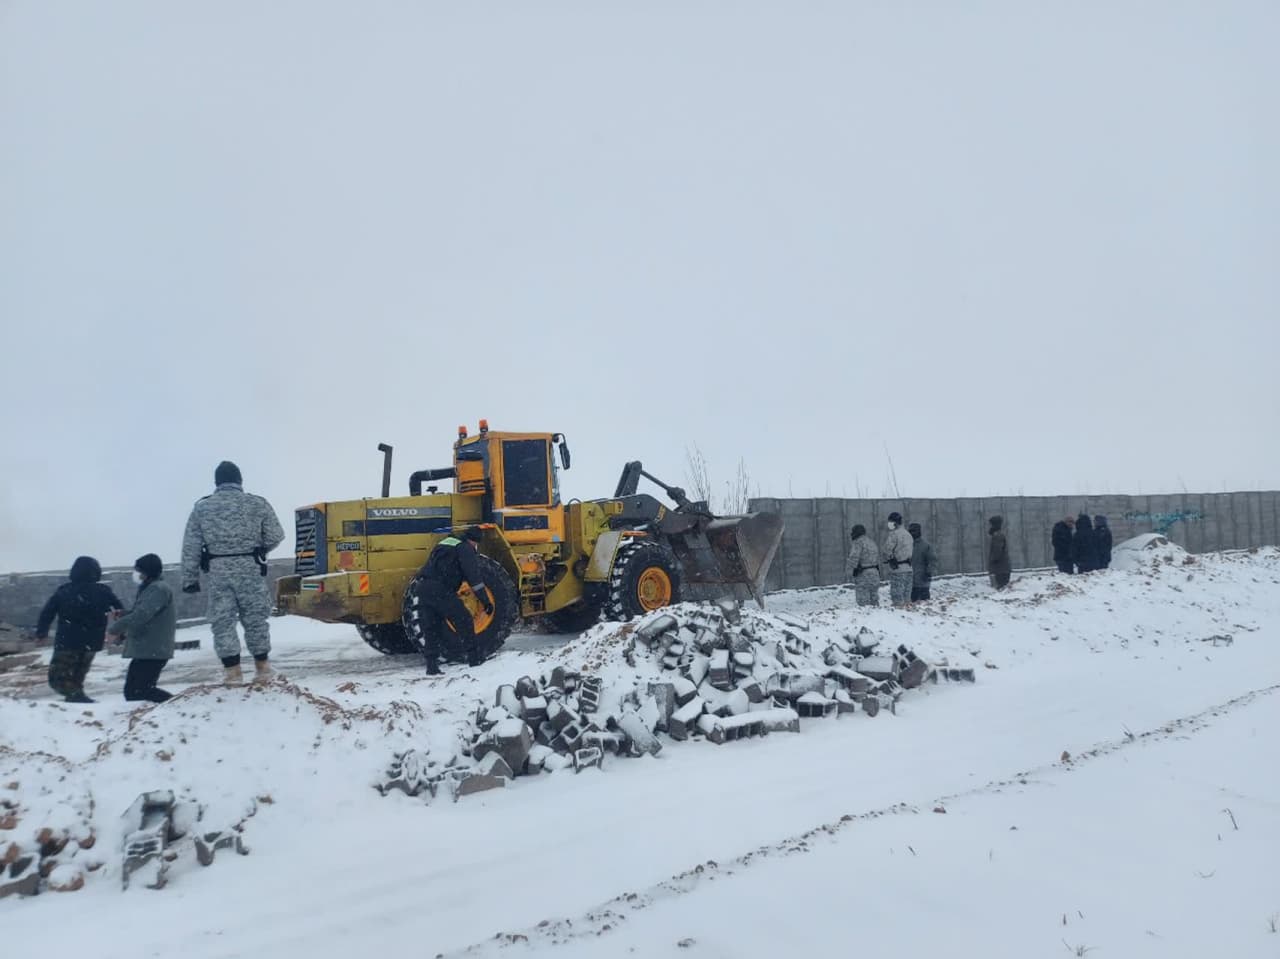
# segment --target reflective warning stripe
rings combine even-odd
[[[370,577],[368,573],[362,573],[359,577],[359,593],[362,595],[367,595],[370,590]]]

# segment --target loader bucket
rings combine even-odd
[[[746,585],[757,602],[763,607],[763,589],[765,580],[782,539],[783,525],[780,515],[772,513],[755,513],[737,516],[721,517],[700,522],[683,531],[668,532],[668,539],[681,565],[686,581],[706,585]]]

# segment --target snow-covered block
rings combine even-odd
[[[648,695],[653,703],[657,713],[656,723],[649,728],[653,729],[666,730],[670,717],[675,710],[677,704],[674,684],[670,682],[649,682],[646,687]]]
[[[789,732],[796,733],[800,732],[799,715],[794,709],[783,707],[776,707],[768,710],[752,711],[751,716],[763,724],[767,732]]]
[[[738,689],[725,694],[723,706],[717,710],[717,714],[734,716],[741,715],[749,711],[751,702],[750,698],[744,690]]]
[[[584,769],[591,768],[603,769],[603,750],[597,747],[586,747],[573,751],[573,765],[575,772],[580,772]]]
[[[776,716],[763,712],[749,712],[739,716],[723,717],[705,714],[698,718],[698,728],[712,743],[720,744],[738,739],[764,735],[774,728],[791,730],[793,722],[798,731],[798,718],[793,710],[783,710],[788,716]]]
[[[480,759],[477,765],[477,772],[483,776],[497,776],[507,779],[513,778],[514,772],[512,768],[505,760],[500,753],[492,752]]]
[[[477,723],[478,728],[483,731],[487,731],[502,721],[512,718],[514,714],[506,708],[502,706],[495,706],[486,710],[481,721]]]
[[[648,694],[638,697],[632,707],[639,715],[651,732],[657,730],[660,725],[665,729],[669,721],[669,715],[664,718],[663,712],[659,707],[657,700]]]
[[[585,728],[579,721],[571,723],[560,731],[551,744],[552,748],[558,752],[573,752],[580,747]]]
[[[699,654],[692,659],[685,668],[685,676],[695,687],[700,686],[707,677],[710,666],[710,661],[707,656]]]
[[[669,735],[676,740],[686,740],[694,732],[698,718],[704,712],[705,704],[701,697],[696,696],[673,713],[669,727]]]
[[[603,690],[603,682],[600,677],[594,676],[582,680],[579,689],[579,708],[581,713],[588,714],[597,712],[600,706],[600,701]]]
[[[675,701],[675,708],[682,707],[692,700],[697,694],[697,686],[691,681],[684,677],[677,677],[671,684],[674,693]]]
[[[863,711],[870,717],[876,717],[880,710],[880,701],[878,696],[874,695],[868,695],[863,699],[862,704]]]
[[[871,690],[873,682],[870,678],[844,666],[832,666],[826,673],[827,677],[834,680],[845,690],[852,694],[861,695]]]
[[[876,681],[896,678],[895,660],[890,656],[866,656],[857,661],[855,668],[857,672]]]
[[[549,773],[555,772],[571,766],[572,762],[569,756],[552,751],[551,754],[545,757],[542,764],[542,768]]]
[[[854,636],[845,635],[844,639],[851,644],[851,651],[857,656],[871,656],[880,643],[880,637],[873,633],[865,626]]]
[[[728,649],[715,649],[710,657],[708,674],[707,678],[711,685],[722,690],[726,690],[732,687],[733,678],[730,666],[730,655]]]
[[[959,668],[948,667],[936,669],[936,675],[949,682],[965,682],[972,683],[976,682],[976,674],[974,669],[970,668]]]
[[[737,599],[730,597],[722,597],[715,602],[721,615],[725,621],[731,624],[737,624],[741,622],[741,609]]]
[[[412,749],[395,755],[386,775],[386,780],[377,787],[384,796],[393,789],[398,789],[410,796],[415,796],[425,789],[434,792],[434,782],[428,771],[428,763],[422,753]]]
[[[233,830],[208,832],[195,837],[195,845],[197,860],[201,866],[207,867],[213,863],[217,852],[224,849],[231,849],[240,855],[248,855],[248,850],[244,843],[241,834]]]
[[[540,690],[538,684],[532,677],[526,676],[522,676],[516,683],[514,689],[516,696],[522,700],[536,697],[540,695]]]
[[[620,730],[603,731],[598,729],[588,729],[583,735],[581,748],[597,747],[604,752],[622,756],[630,747],[631,740]]]
[[[548,757],[556,755],[550,747],[545,745],[536,744],[531,748],[527,764],[528,773],[532,775],[543,771],[547,763]]]
[[[511,719],[498,724],[493,731],[497,751],[510,769],[514,772],[521,772],[534,742],[533,733],[525,722],[517,719]]]
[[[645,721],[637,712],[625,708],[617,720],[617,725],[620,731],[630,739],[636,750],[656,756],[661,750],[661,743],[653,734]]]
[[[548,721],[543,721],[538,727],[535,736],[535,742],[540,745],[550,747],[558,733],[554,726]]]
[[[793,628],[804,631],[809,631],[811,625],[808,621],[789,614],[782,613],[776,615],[776,619]]]
[[[793,671],[788,673],[780,674],[780,690],[789,700],[794,701],[809,693],[823,693],[825,685],[823,676],[816,673]]]
[[[540,695],[521,698],[521,702],[523,719],[535,730],[547,717],[548,703],[547,699]]]
[[[661,614],[648,620],[637,628],[635,632],[635,637],[650,647],[663,635],[677,628],[678,622],[675,616],[668,614]]]
[[[547,718],[558,734],[568,726],[581,720],[578,713],[570,707],[562,702],[553,702],[548,705]]]
[[[493,789],[505,788],[508,778],[500,775],[485,774],[477,770],[455,769],[441,783],[448,791],[455,802],[468,795]],[[502,762],[496,754],[491,754],[497,762]]]
[[[858,707],[858,701],[845,689],[842,688],[836,691],[834,699],[835,699],[838,715],[844,715],[856,712]]]
[[[39,891],[40,882],[39,863],[35,855],[24,855],[8,865],[8,869],[0,868],[0,899],[15,895],[26,897],[35,896]]]
[[[808,692],[798,698],[796,702],[796,710],[801,718],[823,718],[834,714],[837,707],[836,701],[816,692]]]
[[[497,688],[495,695],[495,706],[504,709],[512,717],[520,716],[521,703],[513,685],[502,685]]]

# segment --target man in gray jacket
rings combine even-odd
[[[243,626],[245,644],[255,659],[255,680],[264,681],[273,675],[268,660],[270,649],[268,618],[272,607],[266,578],[268,554],[284,541],[284,532],[272,507],[264,498],[243,491],[241,471],[234,463],[223,461],[215,471],[216,492],[196,502],[186,526],[182,555],[183,592],[199,592],[201,570],[209,575],[210,595],[208,611],[216,651],[225,669],[225,684],[238,686],[243,680],[240,664],[240,640],[236,630],[237,619]]]
[[[147,554],[136,560],[133,577],[139,588],[133,609],[109,625],[108,634],[125,634],[124,657],[132,660],[126,675],[124,694],[126,701],[147,701],[160,704],[171,698],[171,694],[157,685],[160,674],[175,652],[176,610],[172,589],[163,581],[163,563],[157,554]]]
[[[906,607],[910,602],[913,578],[911,563],[913,548],[912,538],[902,527],[902,518],[899,512],[891,512],[888,518],[888,534],[882,548],[883,561],[890,567],[889,578],[892,604],[896,607]]]
[[[880,582],[878,563],[879,559],[876,545],[866,533],[866,528],[860,523],[851,528],[852,547],[846,562],[845,573],[847,580],[854,583],[857,606],[878,606],[878,593]]]

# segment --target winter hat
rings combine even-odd
[[[1003,517],[996,515],[998,516],[992,516],[989,521],[991,530],[994,531],[1000,530],[1003,526]]]
[[[866,529],[864,525],[860,524],[856,524],[851,529],[851,539],[855,540],[866,534]]]
[[[238,485],[242,484],[242,476],[239,467],[234,463],[230,461],[223,461],[217,467],[215,471],[215,485],[234,484]]]
[[[1102,515],[1096,515],[1094,518],[1094,525],[1098,528],[1106,527],[1108,523],[1106,516]]]
[[[465,530],[462,534],[463,539],[475,542],[481,542],[484,538],[484,531],[478,527],[473,526]]]
[[[94,558],[87,556],[80,556],[73,563],[69,575],[71,581],[77,583],[92,583],[100,581],[102,572],[99,562]]]
[[[914,539],[919,539],[922,534],[922,530],[921,526],[918,522],[914,522],[908,525],[908,531],[913,538]]]
[[[156,580],[161,578],[163,573],[163,564],[159,556],[153,553],[143,555],[136,560],[134,568],[149,580]]]
[[[900,513],[895,511],[890,513],[888,517],[888,521],[894,523],[901,524],[902,520],[902,517]]]

